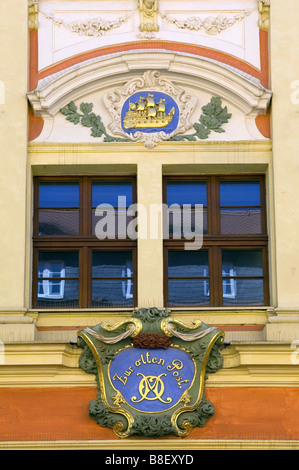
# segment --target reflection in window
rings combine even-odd
[[[113,306],[124,307],[133,305],[133,259],[131,251],[93,251],[92,270],[92,306]]]
[[[37,291],[38,306],[49,307],[55,306],[59,307],[70,306],[78,306],[78,276],[79,272],[78,261],[78,252],[41,251],[39,252],[38,271],[38,293]]]
[[[93,176],[82,175],[67,177],[34,177],[35,194],[34,198],[33,249],[33,271],[32,304],[33,308],[52,308],[131,307],[136,306],[136,281],[134,267],[136,263],[136,238],[129,238],[127,227],[133,226],[137,217],[132,209],[128,215],[128,208],[136,203],[136,188],[134,176],[117,177]],[[105,215],[95,214],[98,206],[112,208],[112,226],[106,226]],[[103,227],[104,237],[98,239],[95,228],[98,224]]]
[[[115,181],[111,182],[99,181],[94,181],[92,184],[92,234],[96,234],[99,239],[126,239],[128,232],[128,224],[135,218],[135,214],[131,214],[128,209],[133,203],[133,186],[132,181]]]
[[[263,267],[262,250],[223,250],[222,254],[223,272],[223,305],[234,304],[240,304],[244,305],[248,304],[255,305],[262,305],[264,302],[264,282]]]
[[[220,203],[221,233],[224,234],[257,234],[261,233],[261,214],[260,191],[260,186],[259,181],[222,181],[220,184]]]
[[[75,182],[40,182],[39,187],[38,221],[38,231],[39,235],[78,235],[79,231],[79,183]]]
[[[189,236],[191,234],[197,233],[197,231],[203,229],[203,233],[207,233],[207,190],[205,181],[167,181],[167,198],[168,214],[167,212],[168,235],[172,236],[181,235]],[[196,223],[196,210],[199,206],[203,213],[202,227],[201,223]]]
[[[208,252],[202,250],[194,252],[182,251],[176,251],[172,250],[168,252],[168,302],[170,306],[191,305],[207,305],[209,302],[209,296],[205,295],[205,290],[209,285]]]
[[[173,213],[167,213],[167,219],[164,215],[164,226],[169,228],[169,237],[164,236],[164,249],[168,272],[164,287],[165,300],[166,306],[177,306],[208,305],[212,307],[236,305],[266,305],[269,301],[267,248],[268,244],[265,199],[265,183],[263,175],[216,175],[170,176],[164,176],[164,200]],[[208,254],[208,258],[204,261],[200,254],[186,244],[183,235],[182,216],[185,205],[195,207],[196,204],[203,204],[203,219],[202,246],[199,252]],[[194,240],[196,235],[194,218],[191,233]],[[188,249],[192,250],[187,254]]]

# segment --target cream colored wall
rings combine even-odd
[[[9,4],[1,1],[0,16],[0,42],[1,46],[0,77],[2,84],[2,98],[0,102],[0,211],[1,234],[0,255],[0,310],[16,310],[24,308],[25,245],[26,227],[26,214],[25,207],[26,197],[27,133],[27,95],[28,39],[27,0],[10,0]]]
[[[273,158],[273,184],[275,191],[274,207],[276,236],[277,290],[277,299],[278,309],[299,310],[299,185],[299,94],[294,87],[299,91],[299,30],[297,24],[299,16],[299,4],[297,0],[289,0],[287,7],[284,0],[271,0],[271,28],[270,41],[271,63],[271,87],[273,91],[272,110]]]

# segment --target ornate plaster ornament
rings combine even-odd
[[[108,126],[110,131],[115,135],[125,138],[134,142],[143,142],[147,148],[152,148],[159,143],[170,139],[180,133],[181,134],[189,130],[192,126],[190,119],[197,103],[197,97],[185,93],[185,91],[175,85],[169,80],[156,71],[147,71],[140,77],[132,79],[121,88],[108,93],[104,97],[104,102],[112,117],[112,123]]]
[[[38,7],[37,0],[29,0],[28,5],[28,16],[29,30],[37,30],[38,28]]]
[[[93,18],[82,20],[68,22],[60,19],[54,18],[54,16],[40,11],[41,14],[53,22],[53,24],[59,27],[63,27],[69,31],[77,34],[81,36],[95,37],[99,37],[104,35],[113,29],[121,27],[125,23],[132,17],[136,10],[134,10],[128,15],[119,17],[115,20],[100,18]]]
[[[194,427],[203,427],[214,412],[213,404],[206,400],[204,391],[207,374],[215,373],[224,365],[221,353],[224,340],[224,333],[215,327],[209,326],[196,319],[191,325],[171,317],[167,311],[153,308],[134,311],[131,318],[112,326],[104,322],[94,327],[79,331],[77,344],[83,351],[79,361],[80,369],[95,375],[98,388],[98,395],[89,405],[89,415],[101,426],[111,428],[119,438],[125,438],[135,435],[151,438],[174,434],[179,437],[186,437]]]
[[[259,14],[259,21],[258,23],[259,29],[268,31],[270,27],[270,0],[259,0],[258,4]]]
[[[219,34],[237,23],[242,21],[254,11],[254,9],[250,9],[252,10],[247,10],[242,13],[230,17],[222,15],[212,16],[207,17],[203,18],[197,17],[191,17],[181,20],[171,17],[165,13],[159,12],[162,19],[176,26],[180,29],[188,29],[192,31],[197,31],[204,30],[207,34],[211,35],[215,35]]]
[[[84,126],[91,128],[91,137],[102,137],[105,142],[127,142],[131,141],[144,143],[147,148],[153,148],[159,143],[165,141],[194,141],[207,139],[211,132],[222,133],[226,131],[221,126],[228,122],[232,115],[227,112],[227,107],[222,107],[222,100],[218,97],[212,97],[209,103],[202,107],[202,112],[197,123],[191,123],[190,119],[197,101],[195,97],[188,95],[169,81],[161,78],[159,72],[146,72],[141,78],[131,80],[121,89],[104,96],[105,105],[110,112],[113,120],[108,126],[113,135],[109,134],[99,115],[93,113],[93,103],[80,103],[79,110],[73,101],[59,111],[65,115],[67,120],[75,125],[79,123]],[[192,128],[193,132],[184,134]]]
[[[159,26],[157,22],[158,20],[158,10],[159,12],[158,0],[138,0],[138,6],[140,13],[140,24],[139,28],[141,32],[151,33],[159,31]]]

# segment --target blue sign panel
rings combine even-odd
[[[110,379],[114,388],[121,393],[123,397],[130,406],[139,411],[144,412],[156,412],[165,411],[171,408],[177,404],[183,394],[193,383],[196,371],[194,362],[186,352],[178,348],[170,347],[167,349],[147,349],[130,347],[116,354],[110,364],[109,373]]]
[[[167,134],[170,134],[177,128],[179,120],[179,109],[177,104],[172,97],[164,93],[153,91],[142,91],[134,94],[126,100],[123,106],[121,114],[121,120],[122,128],[126,133],[131,134],[136,132],[155,133],[163,131]]]

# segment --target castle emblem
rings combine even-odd
[[[123,125],[125,129],[134,129],[157,128],[163,128],[168,126],[173,120],[175,113],[175,107],[172,107],[170,111],[166,115],[166,107],[165,98],[160,98],[160,100],[156,102],[153,94],[149,93],[147,97],[140,96],[137,102],[129,101],[129,108],[123,120]]]

